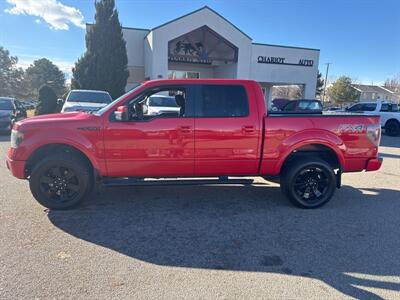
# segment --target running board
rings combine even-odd
[[[103,185],[108,187],[119,186],[158,186],[169,185],[167,186],[176,185],[250,185],[255,181],[252,179],[230,179],[227,177],[221,177],[218,179],[152,179],[130,178],[103,178],[102,183]]]

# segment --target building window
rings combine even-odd
[[[173,70],[169,70],[168,73],[168,79],[176,79],[195,78],[200,78],[200,72],[190,71],[183,71]]]

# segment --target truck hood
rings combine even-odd
[[[78,111],[78,110],[85,111],[94,111],[99,109],[107,105],[107,103],[100,103],[82,102],[66,102],[63,107],[62,111],[63,111],[68,108],[71,109],[72,107],[75,112],[75,110]]]
[[[55,114],[51,114],[36,116],[19,121],[14,125],[21,130],[35,127],[43,127],[47,129],[50,129],[54,127],[63,126],[61,127],[67,126],[71,126],[72,124],[75,126],[79,126],[86,123],[91,123],[90,120],[95,120],[100,117],[86,113],[80,112],[70,112],[72,113],[65,114],[59,113]]]

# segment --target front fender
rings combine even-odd
[[[82,132],[77,129],[73,129],[75,130],[58,128],[50,133],[47,129],[45,133],[41,132],[29,132],[24,136],[24,140],[18,148],[16,152],[15,160],[27,160],[35,151],[44,146],[52,144],[62,144],[73,147],[85,154],[92,164],[95,169],[100,170],[105,170],[102,162],[103,150],[101,140],[100,131],[86,132]]]

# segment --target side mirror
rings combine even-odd
[[[127,121],[129,120],[128,111],[128,107],[126,106],[119,106],[115,112],[114,113],[115,119],[118,121]]]
[[[58,99],[57,100],[57,105],[63,105],[64,101],[64,100],[60,98]]]

